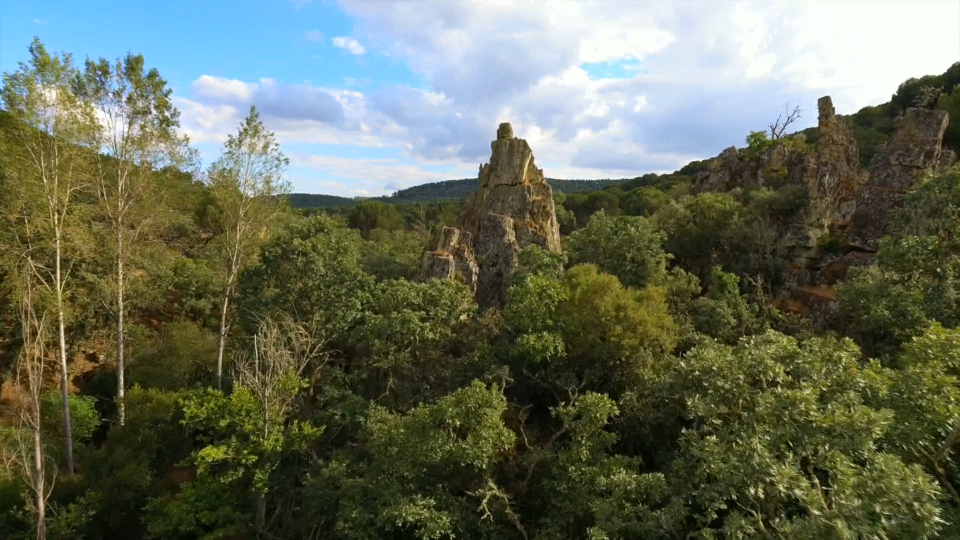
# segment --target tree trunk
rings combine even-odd
[[[67,353],[65,330],[65,316],[63,302],[63,282],[61,264],[61,244],[59,230],[55,234],[55,282],[58,320],[58,339],[61,379],[61,394],[64,417],[64,431],[67,475],[74,476],[74,466],[72,442],[72,431],[68,387],[68,378]]]
[[[218,389],[222,389],[222,375],[223,361],[225,346],[225,342],[227,334],[227,315],[229,307],[229,300],[230,292],[229,287],[225,292],[222,305],[218,339],[218,350],[216,376],[217,376]]]
[[[122,231],[118,228],[117,284],[117,307],[118,311],[117,322],[117,396],[116,400],[117,406],[118,424],[122,426],[125,422],[125,340],[124,331],[125,308],[124,291],[125,287],[124,274],[124,264],[122,248]]]
[[[266,494],[261,491],[258,495],[256,514],[257,512],[257,524],[258,538],[264,538],[266,531]]]
[[[43,457],[42,437],[39,420],[39,410],[38,415],[37,422],[33,429],[34,479],[36,514],[36,522],[37,540],[46,540],[47,535],[46,532],[45,509],[46,498],[45,475]]]

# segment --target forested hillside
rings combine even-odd
[[[450,201],[460,201],[476,189],[476,178],[427,183],[400,190],[389,196],[369,198],[364,200],[375,200],[396,205]],[[355,199],[326,195],[299,193],[289,194],[290,205],[296,208],[310,209],[315,208],[334,208],[353,205],[360,199]],[[595,191],[625,182],[628,180],[569,180],[547,179],[555,191],[563,193],[575,193]]]
[[[329,211],[297,209],[283,175],[289,162],[254,106],[207,168],[182,134],[168,83],[138,55],[77,63],[69,54],[52,54],[35,40],[28,61],[3,76],[0,165],[0,537],[12,539],[438,539],[761,538],[960,539],[960,168],[940,146],[957,149],[960,62],[941,76],[905,82],[890,103],[849,116],[865,164],[883,149],[899,122],[951,114],[945,133],[935,132],[937,158],[903,196],[875,253],[850,249],[833,228],[813,240],[807,258],[843,263],[843,274],[830,277],[828,310],[792,309],[785,295],[797,265],[794,229],[822,203],[765,159],[774,154],[814,158],[818,132],[790,138],[750,135],[739,159],[778,181],[715,192],[695,188],[712,161],[695,162],[670,175],[648,175],[586,194],[553,181],[552,204],[530,199],[558,230],[562,251],[527,246],[517,252],[478,253],[475,270],[507,290],[502,306],[481,310],[469,279],[452,271],[452,279],[423,279],[424,251],[445,262],[454,227],[469,229],[462,200],[436,201],[430,186],[402,201],[367,200]],[[510,265],[511,273],[489,275],[493,263]]]

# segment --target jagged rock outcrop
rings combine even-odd
[[[911,108],[906,111],[899,126],[873,164],[869,179],[860,191],[851,220],[850,226],[844,238],[845,247],[850,250],[875,252],[880,238],[889,232],[889,221],[892,214],[901,204],[906,193],[916,185],[919,180],[941,166],[944,158],[941,147],[944,133],[949,121],[948,113],[940,110],[919,109]]]
[[[836,113],[830,97],[825,95],[818,100],[818,124],[819,138],[817,143],[816,164],[816,181],[811,187],[810,193],[812,221],[826,227],[845,225],[852,215],[855,209],[856,200],[867,177],[860,169],[857,142],[846,123]]]
[[[516,238],[521,248],[531,245],[537,245],[547,250],[560,251],[560,236],[552,190],[546,181],[541,170],[536,167],[532,151],[526,140],[514,137],[510,123],[504,123],[499,126],[496,140],[491,143],[492,152],[490,162],[479,167],[479,189],[466,198],[461,219],[462,228],[475,238],[479,236],[481,223],[487,214],[499,214],[513,218]]]
[[[443,227],[436,249],[425,251],[421,259],[420,278],[425,280],[430,278],[447,279],[456,279],[468,285],[472,290],[476,290],[479,269],[471,245],[469,233],[462,233],[459,229],[448,227]]]
[[[479,188],[465,200],[459,229],[445,228],[436,249],[424,252],[419,278],[460,279],[474,289],[479,307],[484,309],[503,306],[519,252],[526,247],[535,245],[552,252],[560,252],[560,236],[552,190],[535,164],[533,154],[526,140],[514,137],[512,126],[508,123],[501,123],[493,142],[490,163],[479,166]]]
[[[817,173],[815,159],[809,152],[795,148],[802,145],[782,144],[789,141],[785,140],[781,143],[775,143],[760,155],[750,159],[745,152],[732,147],[726,149],[708,163],[707,169],[698,174],[694,188],[694,192],[724,192],[751,187],[764,187],[777,188],[789,185],[809,186],[815,183]]]

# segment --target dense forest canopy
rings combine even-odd
[[[791,184],[710,193],[693,190],[697,177],[711,162],[694,162],[669,175],[650,174],[594,190],[573,183],[552,192],[564,252],[528,247],[519,252],[504,307],[481,311],[469,286],[456,279],[417,279],[425,248],[435,247],[444,227],[457,226],[464,203],[429,186],[409,190],[407,199],[354,201],[324,211],[327,201],[289,194],[284,153],[254,107],[205,171],[181,132],[169,85],[140,55],[78,63],[70,54],[53,54],[35,39],[28,60],[3,77],[0,142],[0,535],[4,538],[179,539],[301,538],[390,539],[743,538],[960,538],[960,165],[939,169],[911,188],[873,259],[838,281],[831,317],[815,318],[772,301],[791,263],[781,235],[812,202]],[[862,166],[871,163],[910,106],[950,112],[944,146],[960,151],[960,66],[957,62],[943,74],[904,82],[890,102],[844,117],[858,141]],[[787,143],[751,135],[745,152]],[[841,248],[826,235],[817,248],[825,254]],[[802,134],[806,145],[818,144],[813,130]]]

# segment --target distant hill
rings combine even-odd
[[[464,199],[477,188],[477,179],[471,178],[428,183],[401,190],[390,196],[376,197],[372,199],[395,204],[424,203]],[[289,195],[291,205],[296,208],[332,208],[352,205],[363,198],[350,198],[327,195],[299,193]],[[548,179],[546,179],[554,190],[565,194],[596,191],[628,181],[628,179],[576,180]]]

